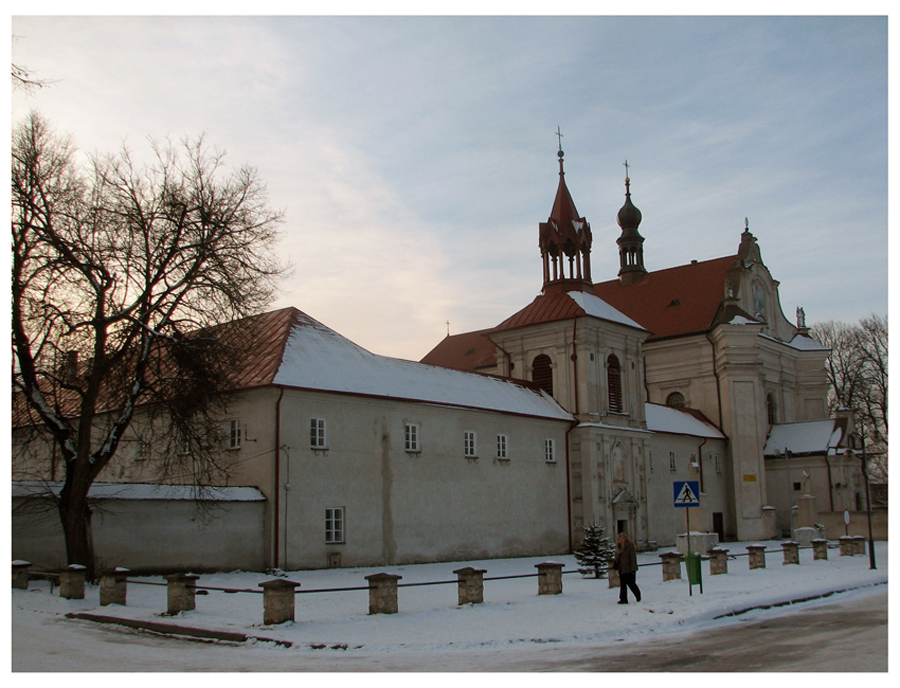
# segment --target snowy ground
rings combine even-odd
[[[355,569],[286,572],[285,577],[300,584],[294,623],[264,626],[262,594],[211,592],[197,597],[197,610],[166,617],[166,587],[128,583],[128,606],[99,606],[99,588],[88,585],[85,600],[64,600],[43,581],[33,581],[28,591],[12,590],[13,670],[18,671],[65,670],[65,652],[81,654],[81,661],[70,668],[83,671],[149,670],[138,658],[132,666],[110,667],[96,650],[96,623],[64,619],[68,612],[84,612],[227,631],[289,642],[289,647],[263,641],[228,644],[227,651],[237,664],[218,664],[224,670],[241,666],[239,658],[266,653],[268,670],[296,670],[300,661],[352,660],[353,671],[374,671],[385,657],[403,657],[414,664],[416,657],[442,656],[448,670],[464,670],[462,660],[476,653],[527,653],[539,647],[570,648],[646,640],[704,629],[766,614],[790,613],[791,605],[727,617],[732,612],[851,589],[884,589],[888,579],[887,543],[876,543],[878,569],[870,570],[867,556],[840,557],[838,548],[829,549],[828,561],[814,561],[812,550],[800,550],[800,565],[784,566],[779,544],[771,541],[765,569],[750,570],[746,555],[729,561],[729,574],[710,577],[708,563],[703,563],[702,595],[696,584],[690,596],[687,580],[662,582],[661,566],[642,566],[637,577],[644,596],[641,603],[617,606],[618,589],[609,589],[607,580],[584,579],[576,573],[563,575],[563,595],[538,597],[536,577],[492,581],[490,577],[537,573],[534,564],[549,560],[563,563],[565,572],[576,568],[573,557],[530,558]],[[381,571],[402,575],[401,584],[453,580],[451,584],[399,588],[399,614],[369,616],[366,590],[303,594],[304,590],[366,586],[364,576]],[[454,569],[467,565],[485,569],[484,604],[458,607]],[[262,573],[202,574],[197,586],[259,590],[258,583],[273,578]],[[163,671],[205,670],[207,665],[191,659],[194,643],[173,653]],[[145,639],[125,630],[116,634],[118,651],[130,645],[139,655]],[[639,564],[659,563],[659,552],[638,555]],[[731,554],[746,553],[746,543],[726,543]],[[85,665],[84,657],[96,657],[96,666]],[[134,579],[161,582],[160,576]],[[119,626],[102,626],[105,635]],[[175,649],[172,640],[156,639]]]

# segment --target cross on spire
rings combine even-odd
[[[559,125],[558,124],[556,135],[558,136],[559,144],[559,148],[560,152],[562,150],[561,143],[561,139],[563,136],[561,133]]]
[[[626,170],[626,179],[630,178],[629,177],[629,165],[627,160],[627,158],[623,164]]]

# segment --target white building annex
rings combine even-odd
[[[494,328],[445,338],[419,363],[375,356],[293,307],[241,320],[240,331],[252,333],[253,348],[235,359],[222,459],[231,469],[215,497],[206,494],[193,512],[144,486],[154,484],[154,448],[142,443],[140,420],[91,493],[101,517],[92,519],[97,556],[108,565],[140,569],[291,569],[381,565],[567,553],[579,542],[584,524],[601,523],[609,534],[625,529],[642,549],[673,545],[684,528],[684,510],[672,506],[673,481],[699,480],[702,506],[690,511],[692,529],[718,534],[720,540],[773,538],[788,524],[789,505],[802,493],[814,497],[818,510],[842,510],[860,490],[858,463],[845,449],[852,418],[826,419],[825,349],[782,315],[776,283],[764,266],[755,238],[745,228],[736,255],[655,272],[645,270],[640,212],[632,203],[628,178],[625,204],[619,212],[621,269],[616,280],[594,284],[590,268],[592,239],[589,222],[578,215],[565,181],[560,150],[560,181],[551,215],[538,227],[544,285],[536,299]],[[41,511],[61,477],[49,446],[22,429],[14,432],[13,557],[45,566],[65,565],[61,533]],[[781,475],[799,461],[811,478],[797,487]],[[794,458],[779,459],[778,448],[789,450]],[[140,529],[141,547],[129,536]]]

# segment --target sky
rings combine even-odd
[[[616,214],[624,201],[624,161],[628,161],[633,203],[643,212],[644,262],[649,271],[734,254],[746,220],[780,289],[782,309],[790,321],[801,305],[809,325],[830,320],[852,323],[872,313],[887,314],[888,272],[888,41],[886,16],[108,16],[27,16],[44,6],[19,2],[12,15],[12,61],[52,84],[35,92],[11,94],[12,122],[36,108],[85,153],[117,151],[124,143],[140,156],[149,153],[148,140],[200,135],[227,153],[226,164],[254,166],[267,185],[271,205],[286,213],[278,253],[293,266],[273,307],[294,306],[376,354],[419,360],[447,334],[492,327],[532,301],[543,285],[537,226],[549,217],[558,183],[557,126],[561,132],[567,183],[579,212],[592,224],[592,274],[598,282],[617,277]]]

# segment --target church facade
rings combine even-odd
[[[155,448],[145,441],[139,416],[115,461],[98,477],[94,540],[103,561],[135,569],[308,568],[379,565],[570,553],[588,524],[603,524],[608,534],[627,531],[641,550],[673,545],[685,529],[717,534],[720,541],[768,539],[799,525],[792,508],[801,494],[813,499],[805,513],[851,508],[861,484],[857,462],[846,446],[853,418],[827,419],[826,349],[810,338],[801,317],[796,326],[783,317],[775,282],[748,227],[741,235],[735,255],[653,272],[645,269],[641,214],[631,200],[630,179],[625,179],[625,203],[618,213],[620,269],[616,279],[595,283],[591,271],[592,234],[589,222],[578,214],[565,180],[563,152],[559,154],[559,186],[549,218],[537,226],[543,283],[538,297],[494,328],[445,337],[420,363],[374,356],[295,308],[269,312],[241,322],[239,330],[252,333],[253,350],[236,360],[221,441],[222,464],[231,468],[204,500],[214,502],[217,521],[185,517],[185,489],[163,492],[154,477]],[[50,499],[62,476],[50,444],[23,425],[13,429],[13,556],[49,566],[64,564],[61,535],[44,519],[37,525],[26,504]],[[700,483],[700,507],[686,509],[673,506],[673,485],[688,480]],[[124,534],[141,531],[140,549]]]

